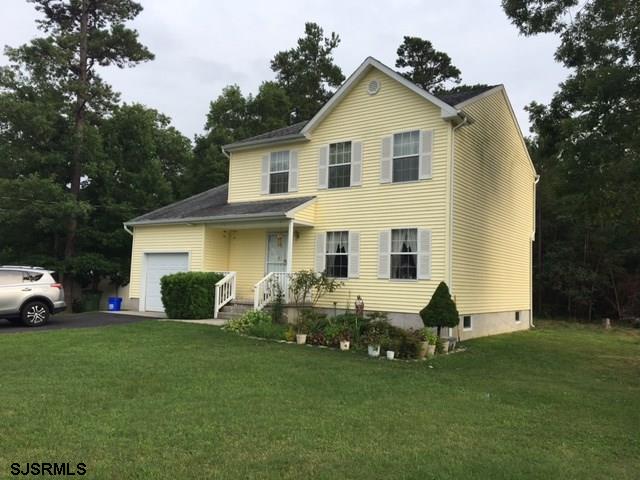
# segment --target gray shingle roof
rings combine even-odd
[[[455,107],[457,105],[463,102],[479,95],[483,93],[496,87],[496,85],[491,86],[483,86],[479,87],[466,91],[457,93],[440,95],[436,95],[439,99],[450,105]]]
[[[132,225],[150,223],[172,223],[193,220],[213,222],[217,221],[269,218],[280,217],[285,218],[287,212],[313,199],[315,197],[299,197],[287,199],[280,199],[246,202],[238,202],[228,203],[228,183],[166,206],[130,220],[125,224]]]

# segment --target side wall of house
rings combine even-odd
[[[186,252],[190,253],[190,270],[203,270],[204,258],[205,225],[172,225],[170,226],[138,226],[133,229],[133,237],[129,294],[131,298],[140,298],[141,292],[141,282],[143,273],[144,253],[157,253]]]
[[[437,285],[446,275],[448,163],[451,141],[451,125],[442,119],[440,109],[384,74],[374,69],[363,77],[314,131],[310,141],[290,145],[233,152],[230,163],[229,201],[233,202],[316,195],[314,229],[301,229],[294,245],[293,270],[314,269],[315,234],[330,231],[348,230],[360,232],[360,278],[344,280],[344,288],[322,300],[322,306],[332,307],[335,300],[342,309],[347,304],[352,307],[357,295],[364,297],[366,308],[415,314],[428,302]],[[378,278],[379,233],[393,228],[419,228],[432,230],[432,274],[430,280],[391,280]],[[405,183],[380,183],[381,138],[401,131],[432,130],[434,135],[431,179]],[[318,189],[318,176],[320,147],[336,142],[349,140],[362,142],[362,185],[336,189]],[[283,195],[261,195],[261,158],[272,151],[291,149],[297,150],[299,162],[299,187],[297,192]],[[252,254],[231,241],[231,263],[240,254],[239,261],[247,262]],[[379,93],[372,95],[367,94],[367,86],[373,78],[381,82]],[[264,252],[264,243],[249,245]],[[239,284],[246,281],[240,271],[238,277]],[[246,235],[239,232],[239,239]]]
[[[253,300],[254,291],[253,287],[265,274],[266,243],[267,233],[266,229],[260,229],[250,230],[243,229],[232,231],[229,246],[229,270],[237,272],[237,298],[243,300]]]
[[[458,129],[455,134],[454,209],[452,262],[453,267],[452,288],[460,315],[474,315],[472,329],[463,333],[463,338],[528,328],[529,321],[515,322],[515,311],[529,312],[531,299],[531,275],[532,233],[534,229],[534,188],[535,174],[504,91],[500,90],[463,108],[475,120],[473,124]],[[496,320],[500,325],[488,326],[487,322]]]
[[[229,247],[229,233],[224,230],[216,229],[206,226],[204,240],[204,252],[203,269],[206,271],[219,271],[217,272],[229,271],[228,257]]]

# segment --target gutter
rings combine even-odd
[[[240,143],[233,143],[225,145],[222,148],[228,152],[231,152],[235,150],[240,150],[252,148],[256,146],[262,146],[285,143],[288,143],[301,140],[308,140],[307,136],[300,133],[278,137],[262,139]]]
[[[454,219],[455,185],[454,179],[455,175],[455,134],[458,129],[466,125],[470,125],[472,122],[468,116],[460,112],[463,119],[462,122],[452,128],[451,141],[451,171],[449,181],[450,195],[449,218],[449,224],[450,228],[448,242],[448,283],[449,289],[453,296],[454,291],[453,286],[453,267],[452,263],[453,257],[452,253],[453,251]]]
[[[131,226],[160,225],[192,224],[207,223],[216,224],[214,223],[237,222],[254,219],[265,220],[287,220],[286,211],[282,214],[272,215],[255,214],[233,215],[214,217],[190,217],[178,219],[166,220],[150,220],[135,222],[128,222],[124,224],[125,228]]]
[[[540,179],[540,175],[536,174],[533,184],[533,227],[531,237],[531,246],[532,250],[530,253],[531,257],[531,261],[529,262],[530,274],[530,299],[529,322],[530,328],[535,328],[533,321],[533,242],[535,241],[536,227],[536,201],[537,203],[536,187]]]
[[[133,236],[133,232],[128,226],[128,224],[124,223],[123,226],[124,230],[130,235]]]

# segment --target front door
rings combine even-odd
[[[277,272],[286,272],[287,264],[287,246],[288,236],[286,232],[280,233],[269,233],[267,236],[267,250],[266,273]]]

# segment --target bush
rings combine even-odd
[[[265,329],[273,324],[271,316],[267,312],[260,310],[250,310],[238,318],[230,320],[223,328],[225,330],[241,334],[248,334],[253,329],[257,331],[256,329],[265,328]]]
[[[437,327],[438,333],[440,337],[441,327],[447,327],[453,328],[459,324],[459,314],[455,305],[451,297],[446,283],[441,282],[438,286],[427,306],[420,311],[420,315],[426,327]]]
[[[210,272],[184,272],[164,276],[161,280],[161,287],[162,301],[168,318],[183,319],[192,319],[211,318],[214,313],[214,306],[215,284],[224,277],[220,273]]]

